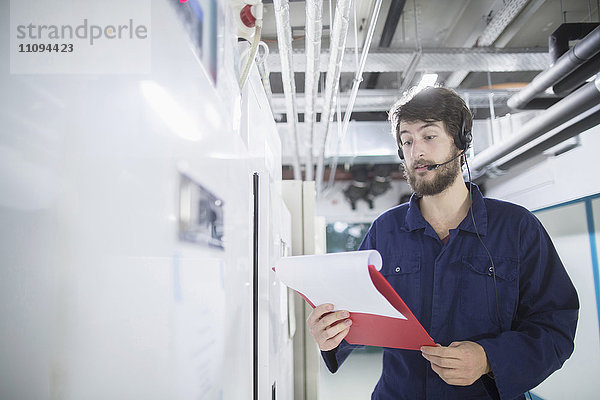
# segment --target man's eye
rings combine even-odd
[[[435,138],[435,136],[433,135],[429,135],[425,137],[427,138],[425,139],[430,140]]]
[[[412,143],[409,141],[405,141],[401,144],[404,146],[410,145]]]

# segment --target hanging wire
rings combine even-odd
[[[493,275],[494,289],[496,302],[496,311],[498,323],[499,328],[502,329],[502,326],[499,309],[499,303],[497,287],[496,278],[496,270],[494,262],[490,252],[480,236],[476,223],[473,212],[472,187],[473,182],[472,181],[470,169],[466,155],[464,159],[466,167],[467,167],[469,183],[469,195],[470,205],[469,209],[476,234],[480,242],[484,248],[489,258],[491,264],[490,271]]]
[[[354,1],[353,2],[354,22],[354,29],[355,49],[355,68],[358,69],[359,65],[359,59],[358,52],[359,54],[358,35],[358,31],[357,24],[358,26],[357,19],[357,13],[356,8],[357,0],[356,0]]]
[[[338,85],[338,89],[337,93],[335,97],[337,98],[336,102],[337,104],[337,125],[337,139],[342,137],[342,127],[341,106],[340,96],[341,90],[341,85]]]
[[[333,17],[332,4],[333,0],[329,0],[329,24],[330,40],[331,38],[331,34],[333,26]],[[562,4],[561,2],[561,6],[562,8]]]
[[[401,15],[402,29],[402,41],[404,44],[406,39],[405,30],[405,15],[404,11]]]
[[[422,51],[422,47],[418,28],[417,13],[417,9],[416,0],[413,0],[414,18],[415,27],[416,43],[417,51]]]
[[[337,154],[339,150],[340,143],[345,134],[346,129],[345,124],[346,115],[342,121],[341,112],[341,98],[340,93],[341,91],[340,86],[338,86],[337,117],[337,126],[338,130],[337,139],[337,150],[334,156],[335,161],[330,164],[330,175],[329,182],[324,191],[325,196],[329,190],[333,189],[333,179],[334,181],[337,167]],[[359,50],[358,47],[358,32],[357,25],[356,0],[353,1],[354,17],[354,28],[355,50],[355,69],[359,71],[360,65],[358,55]]]

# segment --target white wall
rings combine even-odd
[[[157,0],[151,2],[151,74],[68,75],[10,75],[8,62],[0,64],[0,302],[0,398],[15,399],[144,399],[195,398],[239,400],[252,398],[252,172],[262,173],[260,286],[261,291],[261,398],[271,398],[271,384],[277,379],[278,399],[291,399],[291,342],[283,333],[288,323],[274,299],[282,292],[269,270],[278,254],[281,233],[280,144],[255,69],[245,93],[238,92],[234,68],[236,47],[226,7],[222,30],[218,90],[194,53],[183,24],[176,16],[173,1]],[[184,172],[224,201],[225,250],[178,240],[179,172]],[[0,2],[0,55],[8,61],[9,1]],[[239,121],[250,114],[262,124],[243,127]],[[164,114],[169,102],[175,105],[171,113]],[[228,1],[214,3],[228,7]]]

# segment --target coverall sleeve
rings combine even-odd
[[[322,356],[325,363],[327,367],[331,373],[335,373],[346,359],[350,355],[352,351],[358,348],[363,348],[366,346],[358,345],[354,345],[350,344],[343,340],[338,347],[332,350],[328,351],[321,351]]]
[[[519,286],[519,297],[516,315],[513,319],[511,329],[502,333],[495,337],[477,341],[484,348],[491,366],[496,386],[501,399],[512,399],[535,387],[563,365],[574,351],[574,337],[578,318],[579,302],[577,293],[547,233],[536,217],[532,215],[520,223]]]
[[[343,340],[337,348],[329,351],[321,351],[324,362],[331,373],[335,373],[354,349],[363,348],[366,346],[357,345],[353,345]],[[359,247],[359,250],[367,250],[375,248],[375,242],[374,238],[375,228],[375,224],[373,224],[363,239]]]

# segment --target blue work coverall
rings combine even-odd
[[[577,293],[546,231],[534,215],[522,207],[510,203],[483,197],[477,186],[472,184],[472,210],[476,226],[470,213],[456,229],[450,230],[448,241],[444,245],[433,228],[423,217],[419,209],[417,196],[413,195],[409,203],[390,209],[375,220],[361,245],[361,249],[377,249],[383,257],[382,273],[405,302],[436,343],[446,346],[455,341],[475,341],[484,348],[494,376],[485,375],[469,386],[449,386],[435,373],[419,351],[384,348],[382,374],[371,397],[380,400],[419,399],[523,399],[523,393],[536,386],[564,364],[573,352],[579,305]],[[343,341],[337,349],[321,353],[330,372],[335,372],[355,347]],[[491,254],[495,270],[485,249],[476,234],[476,229]]]

